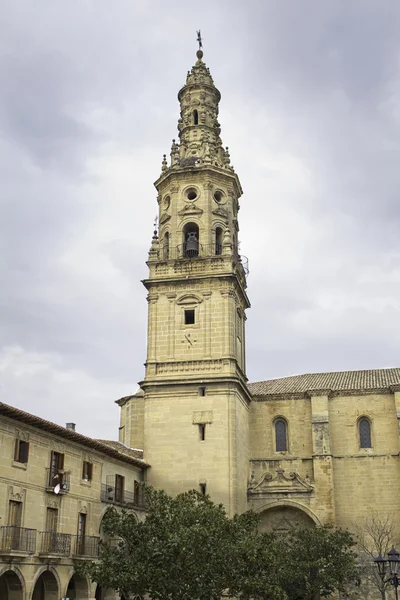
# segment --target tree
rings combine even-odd
[[[101,543],[101,554],[98,562],[77,564],[77,570],[87,574],[104,588],[113,588],[126,598],[161,600],[218,600],[224,596],[247,600],[314,600],[318,594],[325,597],[335,589],[340,590],[346,581],[353,576],[354,556],[350,549],[354,545],[349,533],[327,527],[312,530],[294,529],[285,536],[258,532],[259,516],[250,511],[229,519],[223,506],[214,504],[209,497],[192,490],[172,498],[165,493],[145,486],[147,516],[143,522],[138,522],[133,512],[110,509],[104,518],[104,532],[109,538]]]
[[[144,491],[148,511],[146,519],[139,523],[134,514],[126,511],[120,512],[110,508],[104,519],[104,531],[109,539],[101,543],[101,554],[99,562],[77,565],[78,571],[88,573],[92,579],[104,587],[113,588],[127,598],[134,596],[140,598],[147,596],[153,600],[219,600],[221,596],[236,593],[246,599],[251,597],[254,588],[255,578],[253,565],[263,560],[263,575],[259,583],[259,597],[275,600],[284,600],[284,594],[279,586],[276,574],[271,570],[267,576],[268,560],[273,558],[273,537],[263,539],[269,548],[262,547],[257,529],[259,517],[250,512],[228,518],[223,506],[214,504],[208,496],[204,496],[195,491],[185,492],[173,498],[164,493],[145,486]]]
[[[391,515],[383,515],[373,514],[360,520],[353,525],[357,536],[357,545],[359,553],[359,561],[360,567],[365,577],[373,585],[379,590],[382,600],[386,600],[386,592],[391,583],[383,581],[373,560],[379,555],[384,557],[394,545],[399,536],[399,528],[395,517]]]
[[[328,525],[318,528],[292,528],[280,539],[281,547],[280,553],[284,562],[284,568],[281,573],[280,582],[290,600],[314,600],[331,595],[335,591],[344,591],[347,585],[357,580],[356,555],[352,550],[355,545],[355,541],[349,532]]]

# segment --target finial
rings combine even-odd
[[[157,238],[157,235],[158,231],[157,233],[158,216],[156,215],[154,222],[154,226],[153,239]]]
[[[199,48],[196,54],[198,59],[201,60],[203,56],[202,46],[203,47],[202,41],[201,32],[199,29],[197,32],[197,41],[199,45]]]
[[[161,167],[162,172],[166,171],[168,167],[166,159],[166,155],[164,153],[162,163],[162,169]]]

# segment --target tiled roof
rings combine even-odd
[[[111,447],[122,453],[134,458],[138,458],[143,459],[143,450],[131,448],[128,446],[118,441],[113,440],[109,440],[97,439],[97,441],[101,443]]]
[[[328,389],[334,391],[356,391],[389,390],[390,386],[400,385],[400,368],[393,368],[389,369],[385,369],[358,371],[348,371],[338,372],[305,374],[257,382],[249,384],[250,393],[254,396],[259,396],[287,394],[303,394],[310,390],[324,390]]]
[[[142,468],[147,468],[149,465],[132,450],[127,448],[122,444],[115,442],[116,446],[112,446],[109,441],[97,440],[83,435],[75,431],[61,426],[6,404],[0,402],[0,414],[10,418],[53,434],[93,449],[112,457]],[[121,450],[121,445],[124,451]]]

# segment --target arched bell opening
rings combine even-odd
[[[20,579],[14,571],[9,570],[1,575],[0,580],[0,598],[3,600],[23,600],[23,587]]]
[[[215,229],[215,255],[220,255],[222,254],[223,236],[223,230],[220,226]]]
[[[59,600],[60,596],[58,587],[58,583],[54,574],[50,571],[46,570],[40,575],[35,584],[32,597],[32,600]]]
[[[168,231],[166,232],[165,232],[162,243],[163,259],[167,259],[169,258],[170,248],[170,235]]]
[[[88,598],[89,588],[87,580],[84,576],[80,575],[74,574],[69,581],[67,589],[66,596],[69,600],[87,600]]]
[[[197,223],[188,223],[184,226],[183,233],[183,248],[185,257],[190,258],[197,257],[199,254],[199,229]]]

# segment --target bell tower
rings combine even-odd
[[[125,402],[126,443],[133,446],[143,445],[146,460],[151,464],[148,477],[149,483],[172,494],[194,488],[209,494],[214,501],[223,503],[230,514],[246,510],[249,450],[248,414],[251,398],[247,386],[245,363],[245,310],[250,306],[246,291],[247,262],[238,252],[238,215],[241,184],[231,164],[228,148],[222,146],[218,116],[220,95],[203,60],[203,51],[199,49],[196,63],[188,73],[185,84],[179,92],[180,116],[178,121],[179,143],[173,139],[169,163],[164,154],[160,176],[155,183],[159,211],[159,228],[154,233],[148,259],[149,277],[143,282],[148,292],[148,344],[145,377],[141,384],[141,392]]]

